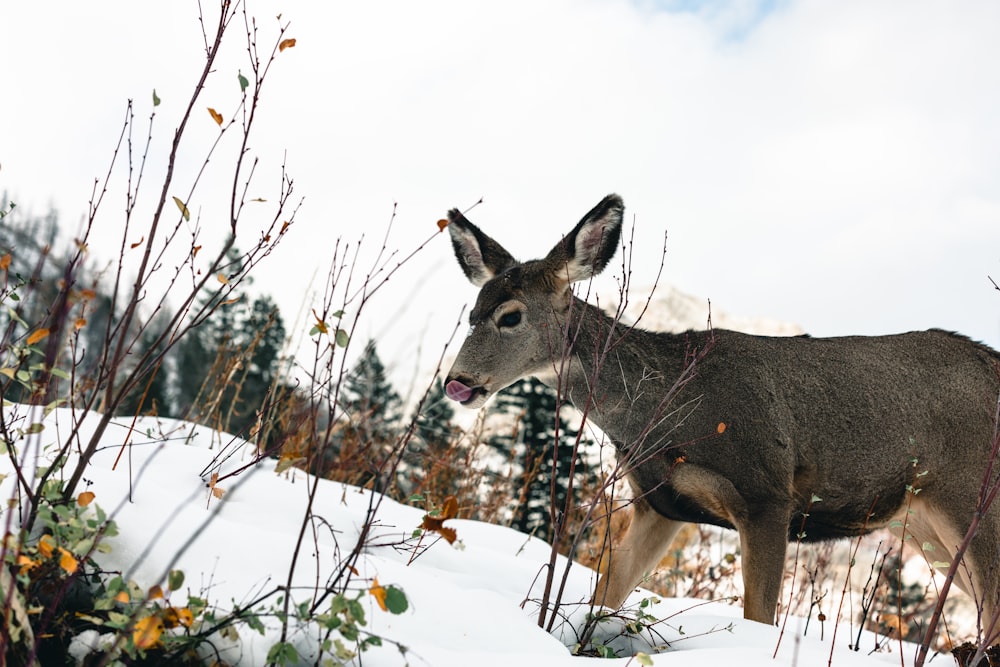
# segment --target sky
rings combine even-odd
[[[1000,296],[987,277],[1000,281],[1000,8],[993,2],[786,1],[588,0],[469,2],[296,3],[250,0],[262,44],[274,43],[279,13],[296,45],[275,59],[251,151],[262,163],[250,194],[274,201],[284,161],[304,202],[285,242],[258,268],[252,289],[275,296],[291,329],[308,330],[304,315],[314,305],[338,238],[353,242],[365,234],[365,251],[374,254],[396,209],[388,246],[404,256],[432,235],[447,209],[476,207],[468,216],[521,260],[542,256],[606,193],[621,193],[634,235],[631,286],[642,297],[654,281],[667,235],[663,281],[731,313],[795,323],[812,335],[884,334],[933,327],[955,330],[1000,348]],[[74,230],[84,214],[95,177],[105,174],[129,99],[135,100],[138,139],[144,133],[154,88],[160,100],[141,210],[149,214],[173,130],[200,69],[202,41],[195,2],[114,0],[94,5],[56,0],[46,3],[5,3],[0,13],[4,99],[0,106],[0,189],[29,213],[56,210],[64,227]],[[378,338],[381,356],[399,373],[428,374],[475,292],[458,270],[446,234],[441,234],[398,271],[371,305],[357,335]],[[196,111],[174,191],[186,192],[217,129],[204,107],[232,116],[238,99],[237,72],[249,68],[238,24]],[[118,169],[93,235],[98,255],[121,231],[125,169]],[[226,191],[225,174],[211,170],[192,204],[203,216],[206,240],[222,238],[213,215]],[[209,166],[218,170],[237,147],[227,139]],[[610,268],[597,289],[615,290]]]
[[[107,550],[94,554],[101,568],[134,582],[143,593],[158,584],[166,594],[157,605],[187,608],[189,595],[208,600],[220,617],[235,604],[262,612],[263,633],[238,624],[236,637],[211,634],[202,657],[241,667],[264,666],[268,650],[278,641],[280,628],[272,613],[275,595],[253,605],[251,601],[287,581],[311,482],[301,470],[275,472],[276,461],[270,458],[230,476],[250,461],[253,446],[205,428],[171,420],[143,417],[130,437],[129,421],[111,423],[84,477],[92,499],[86,517],[99,505],[118,526],[119,535],[105,539]],[[526,666],[566,667],[593,665],[594,658],[571,655],[595,579],[594,571],[578,564],[570,568],[563,600],[566,619],[549,634],[538,627],[536,615],[541,594],[541,570],[551,552],[544,542],[506,527],[468,520],[447,519],[443,525],[456,530],[455,546],[429,533],[421,539],[413,536],[426,510],[385,499],[377,506],[367,544],[346,595],[361,602],[368,624],[362,629],[384,638],[383,646],[366,652],[360,664],[372,667]],[[784,630],[742,619],[740,607],[722,602],[658,597],[640,588],[625,603],[633,615],[644,599],[656,621],[646,623],[656,631],[611,644],[619,657],[600,663],[613,667],[641,664],[629,656],[669,644],[669,650],[651,656],[651,664],[684,667],[737,664],[747,667],[826,665],[852,667],[911,666],[915,647],[882,638],[875,653],[876,636],[863,632],[857,652],[850,649],[859,629],[845,621],[836,631],[829,619],[818,633],[815,618],[808,634],[801,618],[789,617]],[[356,544],[373,502],[369,491],[319,479],[312,522],[292,577],[293,606],[311,600],[317,585],[330,579]],[[26,430],[31,423],[44,424],[16,446],[26,476],[32,479],[39,451],[66,440],[77,421],[69,410],[61,407],[42,418],[41,407],[5,406],[9,425]],[[316,664],[317,625],[293,625],[288,637],[301,660],[290,664]],[[398,615],[380,610],[370,591],[377,585],[403,591],[407,609]],[[91,649],[107,648],[110,637],[92,629],[78,635],[69,650],[80,661]],[[9,456],[0,457],[0,497],[11,500],[10,513],[19,503]],[[607,621],[596,636],[608,639],[620,633],[622,622]],[[827,594],[829,618],[841,597],[842,579]],[[88,440],[98,422],[96,413],[84,420],[79,437]],[[220,499],[205,484],[209,474],[218,472]],[[133,442],[117,469],[112,468],[123,441]],[[184,573],[183,583],[170,591],[170,571]],[[858,597],[850,597],[843,609],[857,609]],[[864,583],[866,565],[855,569]],[[561,576],[566,561],[556,563]],[[403,656],[396,644],[408,647]],[[938,656],[935,665],[951,656]]]

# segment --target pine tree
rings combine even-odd
[[[580,502],[579,489],[584,477],[585,467],[578,448],[574,467],[574,450],[580,433],[570,427],[563,414],[557,414],[558,397],[555,391],[534,378],[527,378],[519,381],[499,394],[491,411],[514,417],[517,423],[512,433],[490,438],[489,445],[512,459],[520,469],[515,478],[515,492],[518,498],[511,525],[521,531],[551,538],[552,528],[550,509],[553,502],[553,484],[555,509],[557,516],[567,508],[571,467],[575,470],[573,504]],[[555,468],[553,468],[553,450],[556,446]],[[586,442],[580,441],[580,450]]]
[[[369,341],[366,345],[361,357],[345,378],[341,390],[341,402],[362,439],[381,442],[390,442],[394,440],[398,431],[402,405],[402,400],[387,378],[386,370],[377,352],[374,341]]]

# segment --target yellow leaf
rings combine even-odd
[[[39,553],[46,558],[51,558],[55,550],[56,545],[51,535],[43,535],[41,539],[39,540],[37,548]]]
[[[33,345],[38,342],[46,338],[50,334],[50,330],[46,328],[40,328],[33,332],[27,339],[27,345]]]
[[[59,549],[60,553],[60,567],[69,574],[75,573],[78,567],[78,563],[74,556],[68,551],[60,547]]]
[[[133,633],[133,641],[136,647],[141,650],[145,650],[154,647],[159,643],[160,637],[163,631],[163,622],[156,614],[142,618],[136,622]]]
[[[208,110],[211,116],[216,123],[221,126],[224,120],[222,115],[217,112],[214,108],[209,107]]]
[[[449,222],[447,219],[440,219],[437,221],[437,225],[439,229],[439,231],[442,231],[448,226]]]
[[[4,375],[10,378],[10,379],[14,379],[16,374],[16,368],[0,368],[0,374]]]
[[[77,500],[78,504],[82,507],[86,507],[88,505],[94,500],[95,496],[94,492],[88,491],[79,493]]]
[[[288,38],[283,40],[279,44],[279,52],[281,52],[288,48],[294,47],[296,44],[296,38]]]
[[[184,202],[177,197],[175,195],[173,199],[178,208],[182,214],[183,218],[187,221],[190,221],[190,213],[188,208]]]
[[[388,609],[385,602],[387,593],[385,588],[379,584],[377,577],[373,580],[373,584],[369,590],[369,592],[375,599],[380,608],[384,611],[388,611]]]
[[[0,270],[6,271],[9,267],[11,263],[12,259],[11,253],[7,253],[0,258]]]

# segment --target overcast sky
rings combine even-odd
[[[325,272],[337,237],[354,241],[362,231],[378,246],[395,203],[399,205],[390,245],[405,253],[432,233],[446,210],[485,200],[469,217],[522,260],[542,255],[606,193],[621,193],[635,227],[634,286],[653,281],[665,231],[669,236],[664,281],[733,313],[790,320],[814,335],[879,334],[934,327],[955,329],[1000,348],[1000,298],[987,279],[1000,274],[1000,2],[769,1],[520,1],[250,2],[264,44],[273,40],[279,11],[298,45],[280,55],[265,91],[259,132],[250,149],[263,161],[257,196],[276,197],[276,170],[284,158],[304,203],[287,241],[262,266],[253,288],[276,296],[290,325]],[[94,178],[105,172],[130,97],[140,118],[149,117],[153,88],[162,100],[154,129],[153,160],[161,162],[200,68],[202,40],[195,2],[118,0],[93,3],[54,1],[3,3],[0,48],[0,188],[29,212],[56,209],[65,228],[73,229],[84,213]],[[465,281],[442,234],[393,280],[361,334],[380,336],[382,356],[403,368],[430,366],[475,289]],[[213,106],[229,117],[237,106],[236,71],[248,69],[238,25],[198,108]],[[194,145],[182,164],[176,190],[186,190],[217,128],[206,111],[194,114]],[[96,233],[111,236],[121,225],[122,196],[110,199]],[[211,211],[213,191],[202,190],[195,205]]]

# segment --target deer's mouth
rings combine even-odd
[[[486,389],[481,386],[469,386],[459,380],[455,379],[448,382],[445,387],[445,392],[448,398],[468,407],[477,407],[482,401],[487,393]]]

